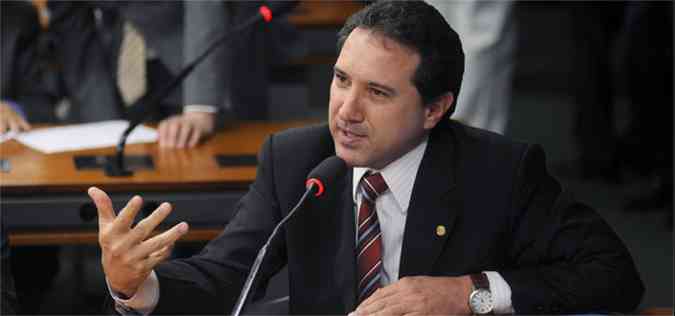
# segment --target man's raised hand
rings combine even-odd
[[[116,217],[111,200],[105,192],[95,187],[91,187],[87,192],[97,206],[99,230],[98,240],[102,253],[102,266],[108,282],[112,290],[129,297],[133,296],[152,271],[154,267],[169,256],[174,243],[188,231],[188,223],[182,222],[164,232],[148,239],[152,232],[168,215],[171,211],[171,204],[164,202],[151,214],[132,227],[135,218],[143,203],[140,196],[134,196]]]

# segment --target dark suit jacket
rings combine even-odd
[[[606,223],[591,209],[574,201],[546,171],[544,153],[540,147],[510,141],[501,136],[454,123],[447,128],[432,131],[414,186],[405,228],[400,267],[400,277],[421,275],[434,276],[458,276],[488,270],[498,270],[511,287],[513,307],[520,313],[568,313],[607,311],[631,311],[640,301],[643,287],[627,249]],[[219,237],[210,242],[200,254],[192,258],[167,262],[157,267],[160,287],[160,298],[156,313],[204,313],[229,312],[255,256],[274,226],[296,203],[304,191],[304,183],[307,173],[325,158],[334,155],[334,147],[327,125],[290,130],[271,136],[261,148],[256,180],[237,206],[235,216]],[[354,216],[352,195],[352,175],[350,171],[335,183],[328,184],[326,196],[320,200],[312,200],[294,217],[268,250],[268,256],[261,269],[261,285],[286,264],[289,271],[290,312],[301,314],[346,314],[356,307]],[[437,225],[446,225],[449,233],[440,237],[435,234]]]

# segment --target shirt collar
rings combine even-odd
[[[380,172],[388,186],[390,192],[398,203],[404,213],[406,213],[408,208],[412,191],[420,164],[427,146],[428,140],[428,135],[419,145],[385,167],[381,170],[376,170],[371,168],[359,167],[353,168],[353,198],[356,204],[357,198],[357,192],[360,180],[367,171]]]

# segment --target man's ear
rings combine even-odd
[[[446,114],[453,105],[455,100],[453,92],[447,92],[437,98],[429,104],[425,105],[425,120],[424,129],[431,129],[436,126],[441,119],[447,119]]]

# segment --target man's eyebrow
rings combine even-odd
[[[381,83],[370,81],[369,83],[368,81],[368,86],[382,90],[393,96],[397,94],[397,90],[393,88]],[[348,78],[348,74],[335,65],[333,68],[335,73]]]
[[[397,94],[397,93],[396,89],[393,88],[386,85],[371,81],[367,84],[371,87],[374,87],[383,90],[392,96]]]
[[[340,69],[336,66],[333,67],[335,73],[337,73],[341,75],[345,75],[346,77],[346,73],[342,70]]]

